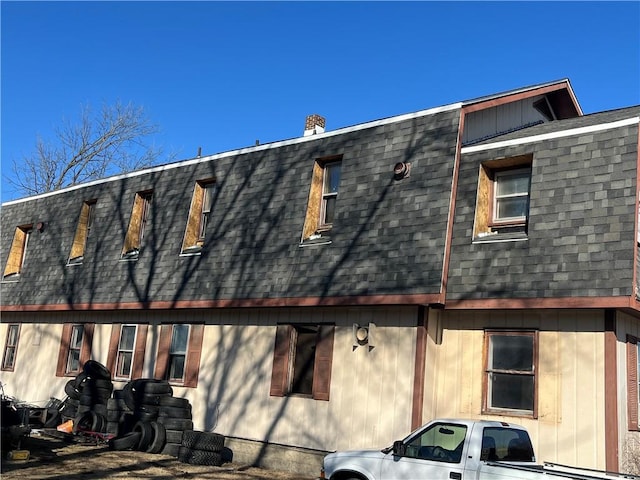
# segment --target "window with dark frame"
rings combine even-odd
[[[335,326],[331,324],[282,324],[277,326],[276,333],[270,392],[270,396],[281,396],[297,395],[319,400],[329,401],[333,352],[334,332]]]
[[[8,327],[3,358],[2,365],[2,370],[6,370],[10,371],[14,370],[16,358],[18,343],[20,328],[20,324],[9,324]]]
[[[135,342],[137,329],[136,325],[122,325],[120,331],[120,336],[117,353],[116,362],[115,376],[119,378],[130,378],[131,374],[135,350]]]
[[[485,369],[484,390],[483,413],[498,413],[503,414],[507,412],[511,414],[537,416],[536,387],[537,357],[537,331],[493,331],[487,330],[485,334]]]
[[[82,367],[80,363],[81,351],[83,341],[84,329],[84,325],[73,325],[71,328],[71,333],[68,350],[66,368],[65,373],[70,373],[79,372]]]
[[[80,214],[71,250],[67,265],[77,265],[83,263],[87,242],[93,225],[96,200],[90,200],[83,203]]]
[[[2,279],[8,279],[14,277],[19,276],[23,269],[26,257],[27,247],[31,233],[32,225],[20,226],[16,228],[9,255]]]
[[[184,381],[189,333],[189,325],[183,324],[175,324],[173,327],[171,342],[169,353],[169,362],[167,372],[167,380],[173,382],[180,382]]]
[[[292,330],[292,343],[293,347],[291,367],[289,391],[291,394],[312,395],[315,359],[315,354],[316,344],[318,340],[318,327],[310,325],[296,325]]]

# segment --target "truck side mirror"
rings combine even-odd
[[[398,440],[393,442],[393,454],[396,456],[405,456],[406,452],[406,445],[400,440]]]

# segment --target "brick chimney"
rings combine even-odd
[[[307,115],[305,125],[304,136],[308,136],[321,133],[324,133],[326,123],[325,118],[317,114]]]

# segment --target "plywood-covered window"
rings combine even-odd
[[[63,327],[56,370],[56,376],[76,376],[81,370],[84,365],[90,358],[95,324],[89,323],[79,324],[65,323]]]
[[[485,372],[483,386],[484,393],[483,404],[483,413],[490,413],[531,416],[535,418],[537,414],[537,380],[538,336],[536,331],[497,331],[487,330],[485,334],[484,357],[484,368]]]
[[[303,241],[308,239],[315,235],[321,234],[332,229],[334,221],[337,201],[341,177],[341,171],[342,167],[341,156],[336,156],[317,160],[314,164],[305,220],[302,237]]]
[[[204,324],[174,324],[172,325],[162,325],[158,345],[158,349],[154,374],[154,378],[167,380],[173,384],[189,387],[197,387],[204,330]]]
[[[333,352],[334,334],[335,327],[331,325],[295,325],[287,324],[277,326],[275,340],[270,395],[277,396],[299,395],[319,400],[329,401]]]
[[[114,378],[124,380],[136,379],[142,377],[148,328],[147,324],[114,324],[112,328],[106,365],[109,371],[114,372]]]
[[[25,261],[28,241],[32,230],[32,225],[20,226],[16,228],[14,236],[4,272],[3,279],[6,279],[18,276],[22,271]]]
[[[125,238],[124,244],[122,250],[122,259],[138,259],[142,246],[147,222],[149,215],[152,192],[148,191],[136,193],[129,224]]]
[[[87,243],[93,224],[96,200],[91,200],[83,202],[80,213],[68,262],[69,266],[83,263]]]
[[[483,237],[503,233],[526,232],[528,226],[530,198],[531,172],[532,156],[526,155],[512,158],[488,161],[480,165],[477,195],[474,229],[474,237]]]
[[[20,329],[20,324],[9,324],[8,326],[2,363],[2,370],[9,371],[13,371],[15,367]]]
[[[202,249],[206,237],[214,203],[215,195],[215,183],[211,180],[205,181],[198,181],[195,185],[182,248],[182,253],[197,253]]]

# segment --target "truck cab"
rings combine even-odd
[[[528,432],[522,427],[504,422],[443,419],[431,422],[416,430],[403,439],[380,451],[352,451],[332,453],[326,456],[323,463],[324,477],[330,480],[360,479],[365,480],[381,480],[405,478],[453,479],[458,480],[477,478],[481,464],[488,462],[501,461],[523,465],[534,465],[536,460]]]

